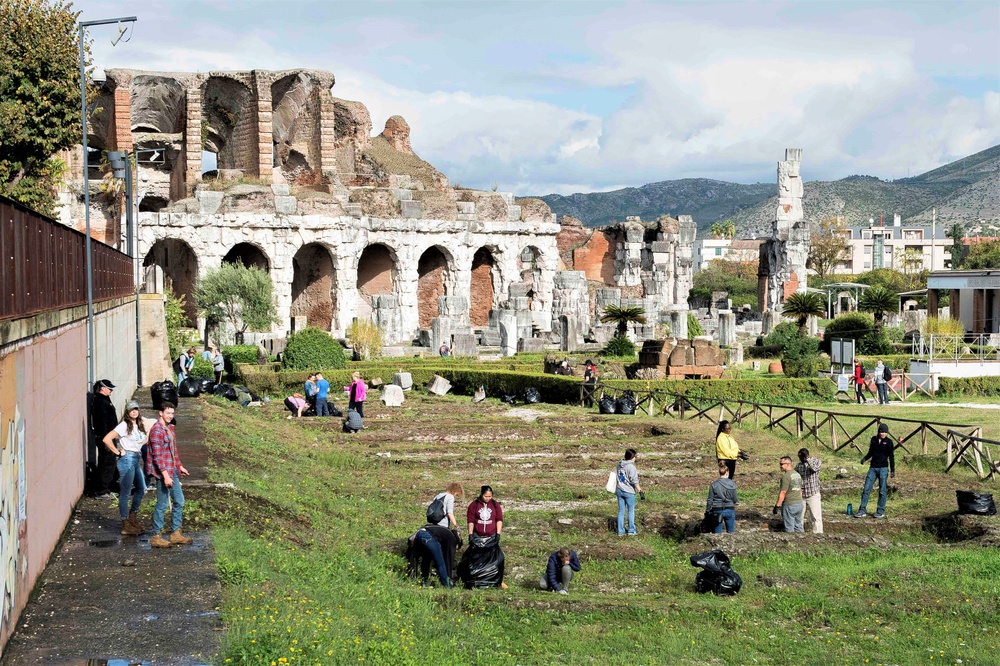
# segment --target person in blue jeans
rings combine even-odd
[[[637,535],[635,524],[635,511],[636,493],[644,501],[645,495],[641,488],[635,463],[636,453],[634,449],[629,448],[625,452],[624,459],[617,464],[617,483],[616,494],[618,501],[618,507],[617,528],[619,537],[626,535],[625,514],[627,508],[628,514],[627,535]]]
[[[893,441],[888,433],[888,424],[879,424],[877,435],[871,438],[869,451],[861,461],[861,465],[870,458],[871,462],[865,481],[860,506],[854,517],[861,518],[868,516],[866,510],[868,501],[876,479],[879,483],[879,498],[875,518],[885,518],[885,512],[888,489],[887,484],[887,478],[894,478],[895,473],[894,450]]]
[[[729,477],[730,470],[725,461],[720,459],[718,469],[719,478],[710,484],[706,506],[706,512],[716,518],[717,523],[713,529],[713,533],[722,533],[724,524],[727,534],[735,531],[735,507],[738,502],[738,497],[735,483]]]
[[[330,383],[325,379],[321,373],[316,373],[316,414],[321,417],[331,415],[328,404],[328,398],[330,387]]]
[[[423,587],[428,587],[431,561],[433,561],[440,582],[443,587],[450,589],[454,587],[451,581],[451,570],[453,566],[455,552],[460,540],[456,531],[430,523],[417,531],[413,536],[413,545],[421,562],[421,575]]]
[[[141,417],[139,403],[133,400],[127,403],[121,422],[103,438],[103,442],[110,452],[117,457],[117,467],[119,474],[119,507],[122,524],[121,534],[135,536],[142,534],[144,530],[139,522],[138,513],[146,488],[141,449],[148,439],[148,433],[154,422]]]

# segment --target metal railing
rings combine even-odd
[[[0,316],[0,320],[24,317],[48,311],[87,304],[85,253],[86,235],[39,214],[9,199],[0,196]],[[105,244],[92,241],[93,279],[93,295],[95,301],[128,296],[135,293],[133,259]]]
[[[944,362],[977,361],[981,363],[988,361],[1000,361],[1000,334],[954,335],[955,336],[933,334],[928,336],[914,336],[912,353],[914,358],[931,362]]]

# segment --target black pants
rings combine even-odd
[[[354,409],[360,417],[364,418],[363,409],[364,401],[358,401],[350,400],[349,403],[348,410]]]
[[[99,483],[96,491],[98,495],[102,495],[112,492],[114,482],[117,469],[117,456],[106,447],[103,442],[98,442],[98,477]]]
[[[735,475],[736,460],[721,459],[717,459],[719,463],[724,463],[729,471],[729,478],[733,479]]]

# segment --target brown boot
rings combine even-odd
[[[142,534],[142,530],[140,529],[137,530],[133,523],[128,520],[123,520],[122,522],[121,535],[136,536]]]
[[[168,540],[163,538],[162,534],[157,534],[152,537],[150,543],[152,547],[163,548],[172,546],[174,544]]]
[[[170,534],[169,540],[171,544],[182,545],[189,545],[193,543],[193,539],[185,536],[181,533],[180,528]]]
[[[137,534],[141,534],[144,533],[144,529],[140,521],[136,512],[131,512],[128,519],[130,523],[131,522],[133,529],[138,530]]]

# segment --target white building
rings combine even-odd
[[[951,240],[946,235],[946,230],[942,227],[937,228],[932,239],[930,227],[897,225],[899,216],[892,226],[878,226],[874,225],[849,227],[845,232],[848,236],[849,247],[843,258],[830,271],[835,274],[857,274],[880,268],[889,268],[905,273],[918,272],[924,270],[944,270],[950,261]]]
[[[755,239],[730,239],[718,238],[695,240],[694,255],[694,273],[707,267],[710,262],[716,260],[721,260],[743,262],[757,261],[759,257],[759,248],[763,240]]]

